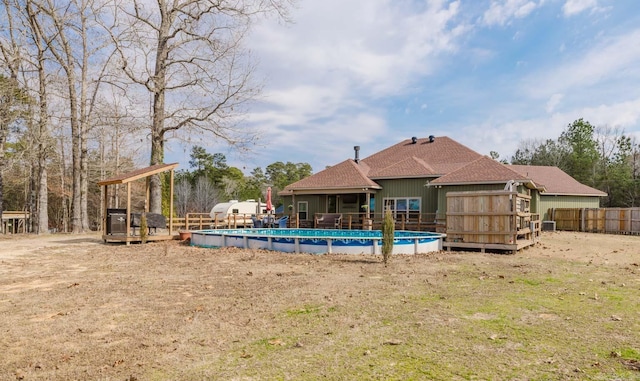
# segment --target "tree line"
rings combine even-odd
[[[192,148],[189,164],[191,169],[177,171],[175,176],[174,205],[177,215],[182,217],[188,213],[196,213],[209,212],[216,203],[229,201],[233,199],[240,200],[252,199],[265,201],[267,188],[272,187],[272,201],[275,207],[282,205],[282,201],[277,193],[287,185],[306,177],[312,175],[312,167],[309,163],[275,162],[266,166],[264,170],[260,167],[254,168],[249,175],[245,176],[241,170],[227,164],[225,155],[218,153],[210,154],[202,147],[196,146]]]
[[[633,207],[640,206],[640,145],[636,139],[626,134],[622,129],[605,126],[601,127],[595,127],[587,121],[581,118],[568,125],[556,139],[537,140],[533,139],[520,142],[517,150],[510,160],[511,164],[554,166],[558,167],[582,183],[605,192],[609,195],[600,202],[602,207]]]
[[[250,103],[261,92],[260,80],[254,77],[255,65],[243,43],[256,18],[273,17],[288,21],[288,11],[292,0],[199,0],[183,1],[159,0],[151,2],[140,0],[0,0],[0,215],[7,204],[13,208],[19,198],[25,199],[19,209],[27,209],[32,215],[33,231],[43,233],[52,225],[76,232],[89,230],[94,213],[92,199],[97,194],[92,182],[127,170],[144,155],[149,165],[163,163],[165,143],[170,139],[218,139],[240,150],[253,146],[260,137],[258,131],[249,130],[242,122]],[[160,176],[152,176],[150,187],[150,211],[161,212],[162,186]]]

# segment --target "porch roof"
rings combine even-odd
[[[131,171],[126,173],[120,174],[110,178],[101,181],[97,183],[100,186],[116,184],[123,184],[143,178],[160,173],[166,171],[175,169],[179,164],[177,163],[172,163],[170,164],[159,164]]]
[[[278,194],[282,196],[290,195],[296,193],[308,193],[312,192],[319,193],[349,193],[364,192],[373,189],[382,189],[379,185],[367,177],[366,173],[369,169],[367,165],[362,163],[357,163],[351,158],[340,163],[294,183],[289,185]]]

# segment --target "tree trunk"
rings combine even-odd
[[[166,71],[166,61],[169,53],[168,40],[169,30],[172,23],[164,1],[159,3],[161,22],[158,32],[158,41],[156,53],[156,58],[153,81],[153,114],[151,130],[151,150],[150,165],[154,165],[163,163],[164,157],[164,133],[165,111]],[[162,213],[162,185],[160,175],[158,174],[150,177],[150,190],[149,211],[152,213]]]
[[[38,51],[39,107],[39,112],[37,135],[37,176],[38,180],[36,193],[37,197],[36,207],[37,217],[31,216],[36,219],[38,228],[36,234],[45,234],[49,233],[48,205],[48,187],[47,162],[49,139],[48,123],[49,119],[48,110],[46,78],[44,49],[41,43],[40,37],[36,41]],[[35,36],[40,36],[33,26]]]

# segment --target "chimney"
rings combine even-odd
[[[416,138],[415,136],[411,138],[412,144],[416,144],[417,142],[417,136]]]
[[[435,137],[434,135],[430,135],[429,138],[429,142],[432,143],[435,141]]]
[[[359,163],[359,154],[360,146],[354,146],[355,156],[354,162]]]

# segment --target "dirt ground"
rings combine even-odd
[[[192,247],[178,241],[126,245],[102,243],[98,235],[0,236],[0,380],[58,380],[273,379],[350,379],[344,374],[364,374],[364,379],[487,379],[496,374],[475,358],[465,371],[435,370],[446,366],[434,359],[420,361],[434,365],[424,378],[411,376],[414,368],[399,369],[400,359],[382,368],[346,364],[340,357],[373,355],[413,340],[415,344],[403,356],[422,345],[422,352],[435,352],[412,326],[433,325],[432,339],[446,341],[450,338],[437,336],[436,326],[451,332],[461,321],[482,319],[500,314],[465,304],[460,310],[474,318],[464,319],[453,312],[456,298],[469,283],[462,278],[472,274],[473,282],[509,282],[510,287],[531,287],[535,280],[549,285],[561,278],[564,292],[594,302],[591,289],[573,293],[572,281],[564,281],[561,274],[571,274],[602,287],[614,284],[635,290],[629,295],[640,294],[640,237],[562,232],[544,233],[540,244],[513,255],[449,252],[394,257],[386,267],[379,256],[312,255],[230,249],[215,250]],[[583,353],[602,345],[606,354],[624,348],[640,354],[640,298],[632,308],[622,303],[615,314],[627,313],[615,323],[626,327],[605,345],[585,327],[585,347],[560,359],[537,347],[529,350],[542,360],[524,360],[531,352],[495,367],[518,368],[525,376],[511,376],[503,379],[530,379],[542,374],[541,379],[596,379],[592,363],[607,364],[612,370],[603,371],[609,380],[624,369],[618,361],[589,358],[590,365],[581,364]],[[518,352],[514,337],[500,334],[501,326],[472,346],[450,356],[464,356],[464,350],[475,353],[490,344],[507,346],[504,350]],[[566,324],[560,313],[549,306],[534,315],[555,324]],[[405,321],[388,311],[400,311],[413,301],[425,308],[411,310],[413,320]],[[406,325],[404,332],[392,323],[377,325],[373,322],[397,319],[397,325]],[[614,315],[610,312],[602,312],[607,325]],[[554,337],[538,347],[555,346]],[[474,330],[469,329],[467,341],[475,340]],[[459,282],[452,290],[444,281]],[[630,376],[640,378],[640,372],[632,370]],[[370,341],[375,339],[381,342],[376,348]],[[574,334],[579,334],[581,328],[572,327]]]

